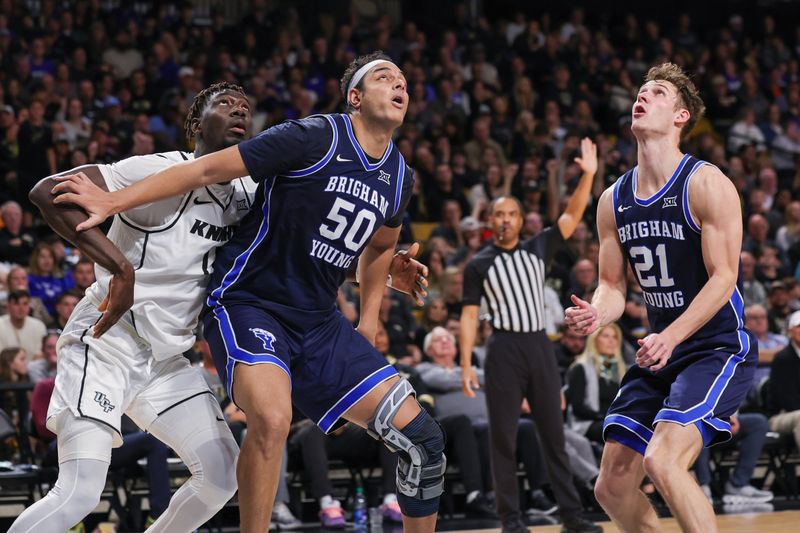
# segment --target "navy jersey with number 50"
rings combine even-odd
[[[693,175],[705,162],[686,154],[669,180],[656,194],[646,199],[637,197],[637,166],[617,180],[613,193],[613,208],[619,240],[642,290],[647,309],[651,331],[660,332],[682,314],[709,279],[703,258],[701,243],[701,229],[690,214],[688,190]],[[744,319],[740,274],[736,287],[725,305],[702,327],[675,350],[674,355],[703,346],[713,348],[739,348]]]
[[[209,287],[207,303],[211,306],[244,302],[261,306],[296,324],[309,327],[329,316],[334,309],[338,288],[345,279],[347,270],[381,225],[399,227],[412,188],[413,176],[397,148],[391,142],[380,160],[370,159],[358,144],[349,116],[341,114],[315,116],[280,124],[237,146],[251,177],[259,183],[251,209],[228,243],[217,252]]]

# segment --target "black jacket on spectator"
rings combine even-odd
[[[769,388],[769,408],[771,414],[800,410],[800,356],[794,346],[791,344],[776,354],[771,365]]]

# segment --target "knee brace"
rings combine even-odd
[[[381,440],[390,450],[399,454],[397,473],[398,500],[404,513],[408,516],[427,516],[437,511],[439,498],[443,491],[446,458],[443,452],[445,444],[443,431],[439,425],[424,409],[400,431],[392,422],[404,400],[410,395],[415,394],[413,388],[406,379],[402,378],[397,381],[380,402],[374,417],[368,423],[368,433],[374,438]]]

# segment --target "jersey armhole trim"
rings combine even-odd
[[[186,198],[176,216],[171,221],[160,227],[153,229],[142,228],[129,220],[121,213],[117,215],[124,224],[136,230],[147,234],[154,233],[159,233],[167,230],[173,227],[178,222],[193,196],[193,192],[186,194]]]
[[[619,200],[618,196],[622,181],[626,178],[624,173],[615,183],[612,192],[612,213],[615,224],[615,227],[618,231],[619,225],[617,218],[617,214],[618,210]]]
[[[402,199],[402,194],[404,182],[405,168],[406,164],[404,159],[401,154],[399,158],[398,177],[396,185],[394,211],[392,217],[396,216],[399,211],[400,207],[400,203]]]
[[[689,185],[694,174],[700,167],[708,163],[699,159],[690,171],[684,183],[682,194],[682,206],[683,214],[688,226],[697,233],[701,233],[701,228],[694,219],[691,213],[689,195]]]
[[[285,173],[284,176],[293,178],[304,177],[319,171],[331,160],[338,144],[338,128],[330,115],[323,115],[324,117],[329,123],[332,129],[332,138],[331,143],[327,152],[320,161],[313,165],[304,169],[292,170]]]

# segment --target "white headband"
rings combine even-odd
[[[350,91],[356,86],[367,73],[371,69],[381,63],[387,62],[392,63],[390,60],[383,59],[380,59],[369,62],[358,69],[351,79],[349,83],[345,97],[347,99]]]

